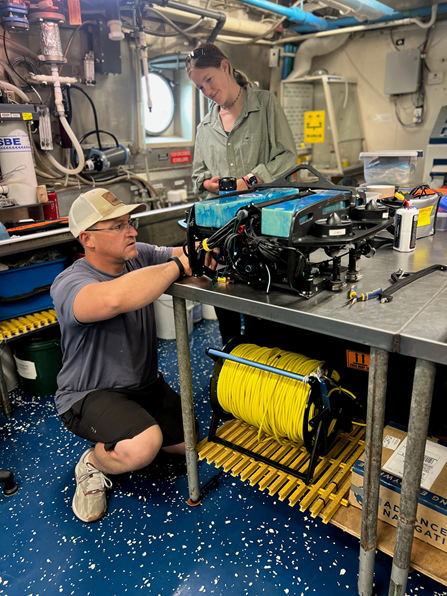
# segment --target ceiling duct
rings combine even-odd
[[[288,82],[296,80],[308,75],[311,69],[313,57],[327,54],[334,51],[343,45],[349,39],[349,34],[344,34],[331,37],[309,39],[301,43],[295,56],[293,70],[287,78]]]

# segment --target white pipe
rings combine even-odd
[[[63,104],[63,100],[60,82],[58,69],[55,64],[51,66],[52,80],[54,88],[55,104],[57,111],[59,117],[65,116],[65,109]]]
[[[288,81],[294,81],[308,74],[311,70],[312,60],[315,56],[321,56],[329,53],[341,47],[349,39],[349,34],[347,33],[343,36],[339,36],[334,38],[318,39],[309,39],[303,42],[299,47],[295,57],[293,70],[285,80]]]
[[[392,27],[405,26],[415,24],[413,18],[407,18],[399,20],[380,23],[376,23],[368,25],[363,25],[348,27],[332,30],[295,36],[287,37],[277,40],[276,44],[281,44],[299,42],[303,41],[307,39],[327,37],[334,35],[338,35],[348,33],[353,33],[365,31],[374,30]]]
[[[0,87],[2,87],[8,90],[12,90],[13,91],[22,99],[27,103],[32,103],[30,98],[18,87],[10,83],[4,81],[0,81]]]
[[[263,40],[261,40],[255,43],[272,46],[276,45],[290,43],[298,43],[308,39],[330,37],[334,35],[341,35],[347,33],[356,33],[371,30],[375,30],[387,28],[414,25],[421,26],[421,23],[415,18],[405,18],[400,20],[364,25],[360,25],[325,31],[300,35],[295,35],[279,39],[274,42]],[[219,35],[217,39],[223,42],[241,41],[243,38]]]
[[[150,113],[152,110],[152,104],[150,92],[149,76],[148,67],[147,51],[146,40],[146,34],[144,31],[140,31],[139,34],[140,54],[145,82],[146,91],[147,97],[147,105]]]
[[[65,112],[60,82],[59,72],[56,64],[51,64],[52,81],[54,88],[55,104],[60,121],[73,144],[77,153],[79,162],[77,167],[73,169],[65,167],[54,158],[52,154],[48,153],[48,158],[52,165],[65,174],[70,174],[72,175],[80,173],[83,169],[85,164],[85,160],[84,153],[65,116]]]
[[[424,29],[428,29],[433,26],[436,20],[438,8],[438,4],[434,4],[432,7],[432,14],[430,20],[426,23],[422,22],[418,17],[414,17],[413,20],[415,24]]]
[[[366,2],[363,0],[322,0],[324,5],[335,8],[343,15],[353,17],[359,21],[372,20],[376,20],[383,16],[392,14],[393,10],[387,6],[377,2]]]
[[[52,154],[48,153],[47,154],[49,160],[52,164],[56,168],[63,173],[73,175],[80,173],[83,169],[85,164],[85,159],[84,154],[80,145],[77,139],[67,121],[65,116],[59,115],[59,119],[72,142],[78,155],[79,163],[77,167],[73,169],[66,168],[59,163],[53,156]]]
[[[249,21],[227,16],[225,24],[222,30],[252,37],[256,37],[265,33],[271,28],[271,24],[264,24],[261,22],[257,22]],[[157,6],[157,10],[163,13],[172,20],[189,24],[193,24],[197,22],[197,16],[172,8]],[[214,29],[216,24],[215,20],[208,18],[204,18],[201,26],[205,28]]]
[[[216,40],[221,42],[224,43],[228,43],[230,44],[234,42],[240,42],[245,40],[245,38],[244,37],[240,37],[227,35],[218,35],[216,39]],[[277,45],[277,42],[269,41],[264,39],[262,40],[258,40],[257,42],[253,42],[257,45],[267,45],[271,47]],[[247,42],[248,40],[250,38],[247,38]]]

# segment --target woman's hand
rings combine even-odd
[[[235,190],[240,191],[246,190],[248,189],[248,185],[247,184],[242,177],[241,179],[237,179],[237,189]],[[260,178],[256,177],[257,182],[258,184],[262,183],[262,180]]]
[[[237,179],[237,185],[236,190],[239,191],[243,191],[248,189],[248,187],[244,180],[241,178],[239,179]]]
[[[208,191],[217,194],[219,194],[219,182],[220,176],[214,176],[213,178],[205,180],[203,183],[203,187]]]

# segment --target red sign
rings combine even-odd
[[[189,150],[174,151],[170,151],[170,163],[172,164],[185,163],[190,163],[191,161],[191,150],[187,149]]]

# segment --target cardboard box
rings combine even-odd
[[[428,449],[433,449],[439,452],[439,459],[435,464],[432,457],[426,453],[426,464],[424,470],[423,483],[432,483],[429,489],[421,487],[414,536],[419,539],[447,553],[447,466],[443,456],[447,454],[447,448],[439,444],[436,439],[427,439]],[[407,434],[405,430],[397,425],[390,425],[384,428],[383,438],[386,445],[391,445],[395,448],[382,447],[382,466],[380,484],[378,519],[397,527],[402,480],[399,476],[384,469],[393,454],[396,454],[394,459],[404,461],[400,456]],[[364,467],[364,455],[356,462],[353,468],[349,503],[361,509],[363,497]],[[431,465],[435,466],[432,471],[432,476],[428,477],[428,472]]]

